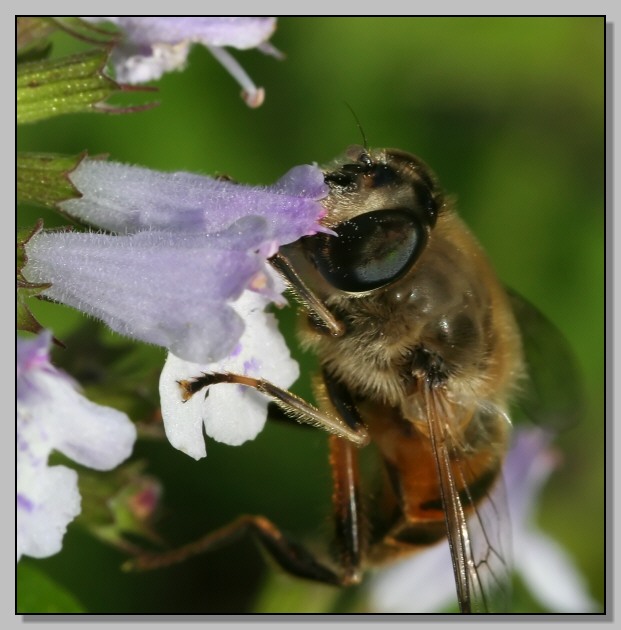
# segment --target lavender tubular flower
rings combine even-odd
[[[48,466],[47,462],[51,451],[56,450],[84,466],[100,470],[108,470],[117,466],[131,454],[136,436],[135,427],[124,413],[90,402],[80,394],[74,382],[49,362],[50,332],[45,332],[31,340],[17,339],[17,559],[24,555],[40,558],[55,554],[60,550],[67,525],[80,513],[80,497],[77,486],[77,473],[64,466]]]
[[[202,364],[224,358],[237,345],[244,323],[231,307],[246,288],[259,291],[274,301],[281,300],[267,274],[266,261],[282,245],[322,229],[317,222],[326,211],[317,200],[327,193],[320,170],[304,165],[291,170],[272,187],[250,187],[186,173],[165,174],[134,167],[86,160],[71,176],[83,197],[63,203],[63,209],[77,218],[125,235],[62,233],[38,233],[25,246],[28,261],[22,272],[29,282],[53,284],[43,295],[99,318],[116,332],[165,347],[184,360]]]
[[[246,249],[230,245],[225,236],[219,233],[210,241],[205,236],[156,232],[142,232],[132,235],[122,236],[70,233],[43,233],[32,239],[27,248],[29,261],[24,273],[27,277],[36,282],[44,276],[53,285],[42,294],[103,320],[113,330],[140,340],[163,346],[189,360],[202,360],[206,357],[219,357],[229,352],[242,332],[243,323],[226,302],[236,300],[250,280],[260,272],[264,261],[248,250],[253,246],[258,247],[261,239],[248,237],[252,244]]]
[[[183,69],[191,44],[198,43],[204,45],[241,85],[243,98],[250,107],[257,107],[263,103],[264,90],[257,87],[224,47],[243,49],[257,48],[263,52],[277,57],[281,54],[267,42],[276,28],[276,19],[269,17],[85,17],[84,20],[91,22],[107,21],[116,25],[123,33],[123,41],[113,51],[112,60],[115,67],[117,80],[126,83],[141,83],[160,78],[164,72]]]
[[[318,201],[327,195],[327,189],[321,171],[314,166],[302,165],[293,168],[274,184],[268,187],[248,186],[186,172],[164,173],[144,168],[96,160],[85,159],[68,177],[82,194],[82,198],[69,200],[61,203],[61,209],[75,218],[110,231],[124,233],[145,230],[170,230],[178,232],[208,233],[223,230],[244,216],[259,216],[265,218],[272,228],[272,237],[281,245],[294,241],[302,236],[314,233],[321,227],[315,222],[326,213]]]

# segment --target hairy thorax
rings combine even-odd
[[[409,273],[386,289],[366,295],[333,292],[324,298],[329,309],[344,326],[344,335],[335,337],[315,325],[311,315],[304,317],[301,332],[302,343],[317,353],[324,370],[348,387],[354,396],[401,408],[405,415],[416,412],[416,392],[421,376],[446,387],[447,395],[466,404],[469,398],[488,400],[504,399],[522,371],[517,329],[503,291],[495,279],[488,262],[475,240],[455,215],[449,212],[440,217],[424,254]]]

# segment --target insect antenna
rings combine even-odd
[[[349,103],[345,101],[345,105],[350,111],[355,121],[360,133],[362,137],[362,145],[366,152],[370,151],[366,135],[363,128],[359,118],[353,108]]]

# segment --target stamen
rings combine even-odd
[[[245,71],[241,66],[228,51],[221,47],[215,46],[208,46],[208,48],[213,55],[233,77],[242,88],[242,97],[248,106],[254,108],[258,107],[263,103],[265,95],[264,89],[255,85]]]
[[[275,47],[269,42],[266,41],[258,45],[257,49],[264,54],[271,56],[279,60],[284,60],[286,57],[286,55]]]

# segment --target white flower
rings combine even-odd
[[[275,317],[264,310],[269,300],[260,294],[247,290],[232,306],[245,323],[246,328],[233,352],[223,360],[207,364],[191,363],[169,354],[160,379],[160,394],[163,419],[167,436],[172,445],[196,459],[204,457],[206,453],[203,431],[215,440],[232,445],[238,445],[255,437],[262,429],[266,420],[268,399],[263,394],[243,385],[220,384],[212,386],[207,394],[201,390],[184,403],[178,381],[199,376],[203,373],[228,372],[263,378],[283,388],[289,387],[299,376],[298,364],[290,357],[289,351],[277,327]]]
[[[112,469],[130,456],[136,436],[135,427],[124,413],[92,403],[80,394],[74,381],[64,373],[56,369],[49,361],[50,332],[44,332],[32,340],[17,339],[17,561],[23,555],[40,558],[52,555],[60,551],[66,527],[81,511],[76,472],[64,466],[48,466],[48,457],[53,450],[57,450],[81,465],[100,470]]]

